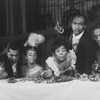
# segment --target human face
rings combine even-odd
[[[93,38],[98,44],[100,47],[100,28],[96,29],[95,29],[93,34]]]
[[[28,50],[27,53],[26,58],[28,63],[32,64],[35,63],[36,59],[37,59],[37,55],[36,51],[32,50]]]
[[[72,22],[71,26],[73,31],[73,34],[76,36],[80,34],[82,31],[83,33],[83,31],[85,28],[86,27],[84,21],[85,23],[85,19],[84,18],[80,16],[81,17],[75,17]]]
[[[19,52],[20,51],[16,50],[9,49],[9,51],[7,53],[9,59],[12,63],[16,63],[18,60],[19,56]]]
[[[55,54],[54,55],[56,59],[60,61],[64,61],[66,59],[67,51],[66,49],[63,45],[61,46],[55,50]]]

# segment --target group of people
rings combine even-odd
[[[72,16],[72,17],[69,22],[70,22],[69,24],[71,28],[71,30],[69,31],[69,28],[68,31],[68,32],[64,28],[63,31],[65,30],[65,31],[64,34],[61,33],[59,29],[61,28],[56,28],[61,26],[57,26],[55,29],[59,32],[60,35],[58,36],[65,37],[62,39],[65,39],[68,43],[70,45],[68,45],[70,49],[73,49],[77,58],[76,61],[76,65],[75,63],[76,67],[75,68],[78,73],[83,74],[84,74],[84,73],[88,75],[92,74],[92,71],[95,69],[92,67],[97,67],[97,64],[99,68],[100,66],[99,67],[100,61],[100,46],[99,48],[100,40],[100,23],[98,23],[92,27],[91,26],[91,31],[87,29],[87,19],[85,15],[79,13]],[[94,65],[96,66],[93,66]]]
[[[70,36],[65,38],[65,34],[63,39],[57,39],[51,43],[51,49],[52,55],[48,57],[45,61],[45,68],[44,68],[40,65],[37,63],[38,53],[39,52],[38,49],[39,42],[42,43],[44,42],[44,36],[36,34],[31,34],[24,46],[23,50],[20,50],[20,47],[17,41],[8,44],[6,49],[4,51],[0,56],[0,77],[1,79],[13,77],[18,78],[27,77],[34,78],[42,76],[44,76],[47,78],[49,78],[53,76],[56,77],[58,77],[62,75],[68,75],[72,74],[73,71],[82,74],[84,73],[90,75],[92,71],[92,65],[97,61],[99,65],[100,61],[100,24],[95,25],[94,29],[93,27],[91,32],[91,35],[86,29],[87,21],[86,17],[82,14],[77,14],[75,15],[74,15],[70,22],[71,30]],[[21,52],[23,51],[24,56],[25,64],[23,64]]]

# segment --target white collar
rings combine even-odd
[[[76,36],[73,34],[73,38],[78,39],[80,39],[82,36],[84,32],[83,30],[83,32]]]

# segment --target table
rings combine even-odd
[[[75,80],[67,82],[55,83],[48,83],[50,84],[42,83],[35,83],[32,81],[20,82],[12,83],[8,83],[4,80],[3,80],[1,81],[0,82],[0,100],[100,100],[100,82],[96,82],[86,81]]]

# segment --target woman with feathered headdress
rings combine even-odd
[[[35,33],[31,33],[29,36],[27,41],[25,42],[24,47],[24,51],[26,62],[22,67],[23,69],[23,76],[26,77],[36,78],[36,77],[40,76],[40,75],[43,70],[42,65],[41,67],[38,63],[37,65],[37,58],[38,48],[39,44],[43,43],[45,41],[45,37],[43,35]]]

